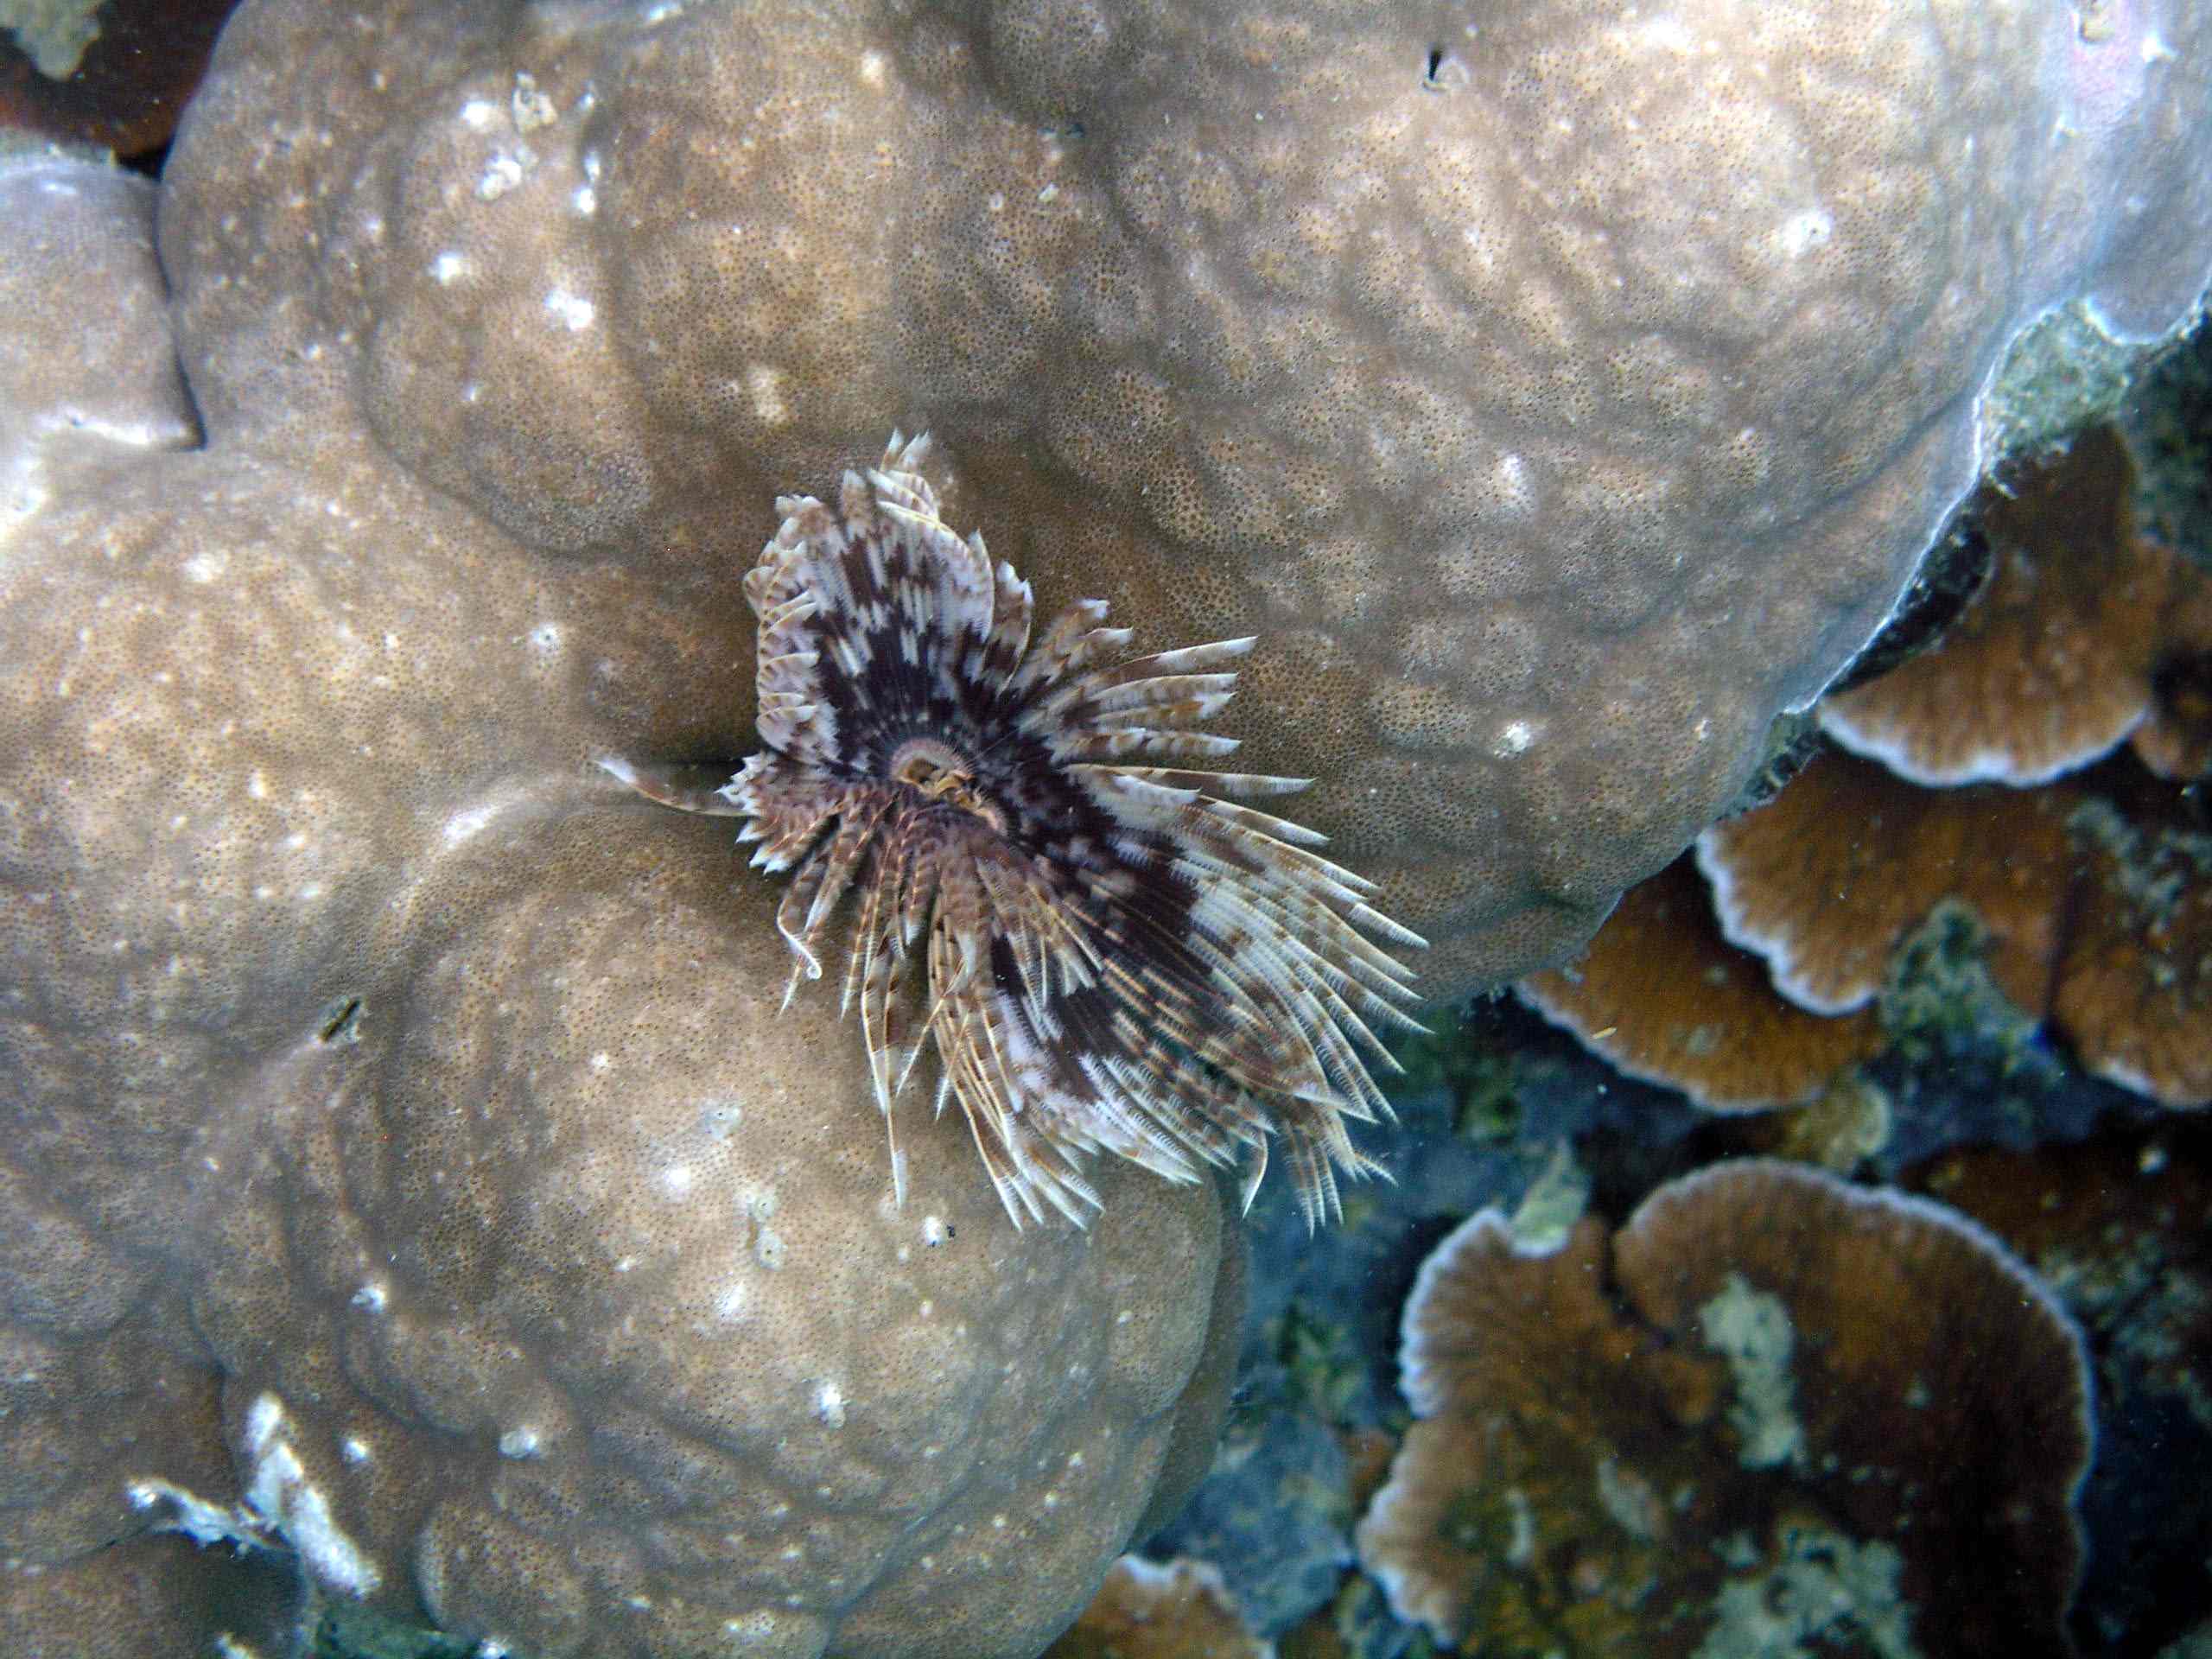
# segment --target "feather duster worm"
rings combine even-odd
[[[1081,1166],[1101,1149],[1185,1182],[1205,1164],[1241,1163],[1248,1206],[1275,1135],[1284,1142],[1309,1224],[1339,1211],[1336,1178],[1378,1167],[1353,1147],[1344,1123],[1390,1115],[1366,1057],[1389,1061],[1375,1027],[1410,1027],[1411,972],[1383,947],[1424,943],[1368,906],[1373,885],[1310,851],[1325,837],[1232,800],[1294,792],[1311,780],[1203,770],[1236,747],[1236,740],[1187,729],[1224,708],[1249,638],[1107,663],[1130,639],[1096,600],[1070,606],[1032,640],[1033,592],[1008,565],[944,525],[919,467],[928,440],[894,435],[880,470],[844,475],[838,513],[811,497],[779,499],[782,524],[744,584],[758,619],[758,731],[766,747],[718,790],[686,787],[683,768],[608,767],[664,804],[742,817],[756,867],[794,873],[777,921],[797,960],[787,995],[823,974],[831,931],[852,912],[842,973],[845,1010],[858,1008],[878,1104],[890,1126],[894,1190],[903,1201],[906,1177],[893,1109],[925,1045],[936,1053],[938,1108],[957,1102],[1006,1210],[1018,1224],[1051,1207],[1079,1224],[1099,1201]]]

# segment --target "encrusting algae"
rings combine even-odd
[[[1184,1182],[1206,1164],[1239,1163],[1248,1205],[1276,1134],[1284,1139],[1308,1224],[1338,1212],[1338,1171],[1357,1178],[1377,1167],[1351,1143],[1344,1124],[1391,1115],[1367,1061],[1390,1063],[1375,1028],[1411,1028],[1412,973],[1385,948],[1424,942],[1368,905],[1373,884],[1311,851],[1325,836],[1231,799],[1291,794],[1311,780],[1203,769],[1236,749],[1236,739],[1190,729],[1226,705],[1251,637],[1108,662],[1131,638],[1095,599],[1069,606],[1033,641],[1033,590],[1007,563],[944,525],[922,467],[928,440],[894,435],[878,470],[845,474],[837,512],[813,497],[779,499],[783,522],[744,586],[759,620],[757,728],[766,746],[720,789],[689,787],[686,768],[604,764],[650,798],[689,810],[742,817],[758,868],[794,872],[777,921],[797,960],[791,985],[822,976],[827,939],[849,898],[857,908],[843,976],[845,1007],[859,1007],[877,1102],[892,1129],[893,1184],[902,1199],[906,1181],[892,1109],[928,1040],[938,1060],[938,1107],[957,1101],[1006,1210],[1017,1223],[1052,1208],[1078,1224],[1099,1204],[1080,1160],[1103,1149]]]

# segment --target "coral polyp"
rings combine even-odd
[[[879,469],[844,474],[838,512],[811,497],[779,499],[782,524],[744,584],[758,619],[758,728],[764,747],[716,791],[685,790],[670,772],[617,765],[617,773],[664,804],[741,816],[756,867],[793,874],[777,923],[797,960],[786,996],[823,973],[833,931],[844,936],[843,1007],[859,1013],[877,1103],[891,1128],[893,1186],[903,1201],[906,1174],[893,1111],[926,1049],[934,1050],[938,1108],[957,1102],[1004,1205],[1017,1224],[1053,1210],[1080,1224],[1099,1204],[1082,1163],[1103,1150],[1184,1182],[1209,1165],[1238,1165],[1247,1205],[1281,1136],[1309,1224],[1338,1211],[1338,1177],[1373,1172],[1345,1125],[1390,1115],[1369,1061],[1390,1065],[1377,1030],[1411,1027],[1412,973],[1388,948],[1423,943],[1370,905],[1373,884],[1313,852],[1325,836],[1239,802],[1302,790],[1306,779],[1205,769],[1237,747],[1236,739],[1192,729],[1228,703],[1249,637],[1112,661],[1131,639],[1096,599],[1068,606],[1033,639],[1033,593],[1010,565],[944,525],[921,467],[928,440],[894,435]]]

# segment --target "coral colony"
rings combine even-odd
[[[1099,1202],[1079,1160],[1108,1150],[1179,1182],[1197,1179],[1198,1163],[1240,1163],[1247,1205],[1265,1169],[1270,1135],[1282,1135],[1309,1225],[1338,1211],[1337,1174],[1374,1171],[1344,1126],[1390,1115],[1364,1056],[1387,1058],[1375,1028],[1411,1028],[1412,972],[1382,947],[1425,943],[1369,906],[1373,884],[1308,850],[1325,836],[1229,799],[1294,793],[1311,780],[1198,769],[1236,749],[1236,739],[1187,729],[1228,703],[1248,637],[1105,664],[1131,638],[1095,599],[1069,606],[1032,643],[1033,591],[1008,564],[944,525],[921,467],[928,440],[894,435],[880,470],[844,475],[839,516],[813,497],[779,499],[784,522],[744,585],[759,621],[757,726],[766,746],[719,791],[693,792],[619,761],[608,768],[667,805],[743,816],[756,867],[795,873],[777,920],[797,959],[790,989],[822,974],[825,940],[848,897],[855,902],[843,1005],[858,1008],[900,1198],[906,1181],[892,1109],[928,1037],[939,1059],[937,1105],[957,1099],[1008,1215],[1041,1218],[1045,1204],[1079,1224]]]

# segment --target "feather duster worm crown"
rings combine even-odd
[[[918,471],[928,440],[894,435],[879,470],[844,475],[838,512],[811,497],[779,499],[782,524],[744,584],[758,620],[758,733],[766,747],[711,794],[618,762],[609,769],[664,804],[742,817],[756,867],[794,873],[777,922],[797,960],[787,995],[823,972],[832,928],[850,927],[842,969],[844,1008],[858,1008],[877,1102],[890,1126],[894,1191],[903,1201],[906,1177],[893,1109],[926,1045],[936,1055],[937,1108],[957,1102],[1003,1204],[1017,1224],[1050,1207],[1079,1224],[1099,1201],[1082,1167],[1093,1151],[1116,1153],[1178,1182],[1197,1179],[1202,1163],[1241,1163],[1248,1206],[1275,1135],[1285,1144],[1309,1224],[1338,1211],[1337,1177],[1377,1167],[1353,1147],[1344,1123],[1389,1116],[1366,1058],[1387,1059],[1375,1027],[1410,1027],[1411,972],[1382,947],[1423,942],[1367,905],[1371,884],[1310,851],[1325,837],[1232,799],[1291,793],[1310,780],[1199,770],[1236,748],[1236,740],[1187,729],[1224,708],[1249,638],[1106,663],[1129,641],[1097,600],[1070,606],[1033,639],[1031,586],[939,521],[935,494]]]

